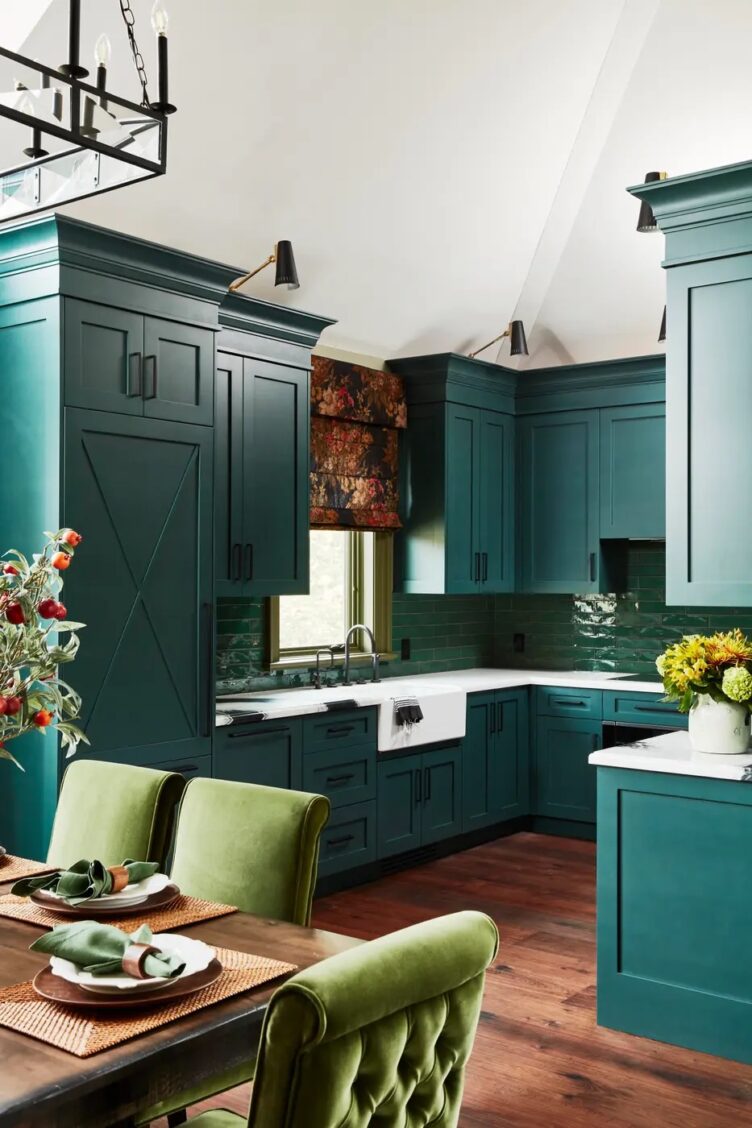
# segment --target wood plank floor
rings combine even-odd
[[[752,1068],[603,1029],[595,1025],[595,847],[590,843],[525,833],[506,838],[319,901],[314,906],[315,925],[369,939],[420,920],[465,908],[481,909],[495,919],[502,935],[498,958],[488,977],[482,1017],[468,1070],[461,1128],[690,1128],[725,1128],[752,1124]],[[213,1103],[245,1112],[249,1095],[246,1088]]]

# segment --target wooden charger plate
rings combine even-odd
[[[216,981],[223,969],[218,959],[214,958],[205,969],[173,981],[163,988],[155,988],[143,993],[125,990],[116,995],[97,994],[55,975],[49,965],[40,971],[33,980],[34,989],[42,998],[71,1007],[104,1010],[115,1010],[139,1008],[155,1008],[167,1002],[172,1002],[192,994]]]
[[[125,906],[114,903],[101,903],[98,898],[93,898],[79,905],[74,906],[66,904],[45,890],[37,890],[30,895],[30,901],[47,911],[64,916],[90,919],[105,916],[123,917],[133,915],[142,915],[147,912],[168,907],[180,896],[180,889],[172,883],[163,889],[150,895],[137,903]]]

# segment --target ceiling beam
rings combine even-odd
[[[531,260],[514,315],[523,320],[530,340],[543,304],[581,208],[583,200],[611,131],[615,117],[623,100],[633,72],[662,0],[624,0],[624,4],[585,109],[575,140],[552,201],[550,210]],[[518,367],[525,367],[530,360],[520,357]]]

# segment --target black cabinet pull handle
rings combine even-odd
[[[585,707],[587,704],[586,700],[573,698],[551,698],[552,704],[569,707]]]
[[[475,582],[480,582],[480,558],[481,554],[478,552],[474,553],[475,563],[474,578]]]
[[[429,802],[431,797],[431,768],[425,768],[424,771],[425,778],[424,789],[424,802]]]
[[[231,578],[233,582],[241,581],[241,565],[242,547],[240,543],[236,543],[232,545],[231,556]]]
[[[415,769],[415,805],[419,806],[422,800],[422,774],[420,769]]]
[[[253,578],[253,545],[250,543],[246,543],[245,548],[245,580],[250,582]]]
[[[594,582],[596,579],[596,553],[591,551],[589,559],[589,577],[591,582]]]
[[[662,704],[657,702],[649,705],[645,705],[635,704],[633,707],[636,712],[655,713],[676,713],[676,706],[671,703]]]
[[[142,358],[140,352],[136,352],[129,355],[128,362],[128,369],[127,386],[126,395],[130,398],[142,396]]]
[[[493,735],[495,731],[495,711],[492,703],[489,708],[489,735]]]
[[[352,725],[336,726],[329,726],[326,731],[327,736],[338,737],[347,735],[353,731],[355,726],[351,724]]]
[[[200,770],[198,765],[194,764],[182,764],[184,765],[170,766],[168,770],[179,774],[183,774],[193,772],[197,772]]]
[[[488,553],[483,551],[482,555],[483,571],[482,578],[483,582],[487,582],[488,578]]]
[[[327,839],[327,846],[332,846],[344,845],[353,840],[355,835],[349,834],[337,838],[331,839]]]
[[[499,702],[497,705],[497,732],[502,733],[504,726],[503,711],[503,703]]]
[[[143,399],[156,399],[158,392],[158,368],[156,355],[151,355],[143,357],[144,384],[143,393]],[[148,368],[148,379],[149,391],[147,392],[146,386],[147,382],[147,366]]]
[[[215,707],[214,645],[213,630],[213,603],[204,603],[202,609],[204,636],[205,658],[206,667],[204,676],[206,680],[205,687],[205,715],[203,729],[203,735],[208,738],[212,736]]]
[[[348,773],[337,776],[333,776],[327,777],[326,782],[329,785],[344,783],[349,781],[354,778],[354,773]]]
[[[235,731],[230,731],[227,735],[228,739],[250,739],[259,735],[252,727],[251,730]],[[289,729],[284,728],[276,729],[269,729],[265,728],[263,734],[264,738],[270,736],[289,732]]]

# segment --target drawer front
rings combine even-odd
[[[568,687],[564,688],[550,687],[545,686],[536,688],[536,711],[538,715],[559,716],[567,716],[597,719],[602,718],[602,701],[603,693],[599,690],[584,690]]]
[[[212,758],[209,754],[170,761],[162,762],[152,765],[156,769],[173,772],[183,775],[187,780],[198,777],[211,778],[212,774]]]
[[[330,819],[321,836],[318,873],[323,876],[351,869],[374,860],[376,856],[376,801],[369,801],[333,810]]]
[[[304,718],[303,726],[304,752],[310,753],[322,750],[331,750],[336,748],[370,744],[376,747],[377,724],[377,714],[375,708],[366,708],[344,711],[335,711]]]
[[[688,727],[688,716],[678,712],[675,702],[665,702],[660,694],[653,695],[628,692],[604,691],[603,696],[603,720],[650,726],[662,726],[684,728]]]
[[[303,767],[303,790],[328,796],[333,808],[376,799],[376,753],[372,750],[357,747],[313,752],[306,756]]]

